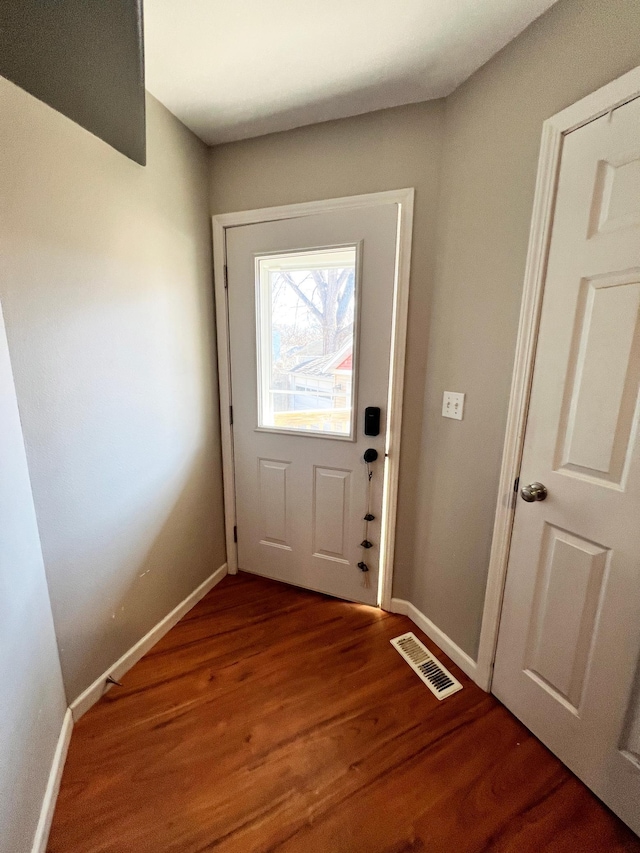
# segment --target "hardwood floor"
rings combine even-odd
[[[74,731],[48,847],[49,853],[201,853],[218,850],[227,853],[397,853],[494,851],[587,853],[591,851],[640,851],[640,842],[495,699],[478,689],[407,619],[247,575],[227,578],[207,596],[126,675],[123,688],[115,687],[79,721]],[[390,638],[413,629],[465,685],[463,690],[439,703],[390,645]]]

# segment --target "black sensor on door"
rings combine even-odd
[[[380,432],[380,407],[365,407],[364,424],[364,434],[368,436],[378,436]]]

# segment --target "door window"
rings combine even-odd
[[[256,295],[258,398],[258,430],[287,431],[349,439],[354,437],[354,390],[356,385],[357,245],[256,257]]]

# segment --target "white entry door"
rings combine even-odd
[[[563,146],[519,490],[493,683],[494,693],[636,832],[640,833],[640,454],[638,436],[640,365],[640,100],[635,100],[567,135]]]
[[[238,568],[350,600],[376,604],[377,597],[383,485],[399,206],[393,202],[370,207],[334,211],[229,228],[226,232],[228,298],[236,503]],[[379,434],[364,435],[365,408],[380,408]],[[378,459],[367,464],[363,457],[367,448],[377,451]]]

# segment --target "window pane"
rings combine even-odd
[[[354,371],[356,246],[257,258],[258,399],[259,403],[258,425],[262,428],[323,433],[351,438],[354,382]]]

